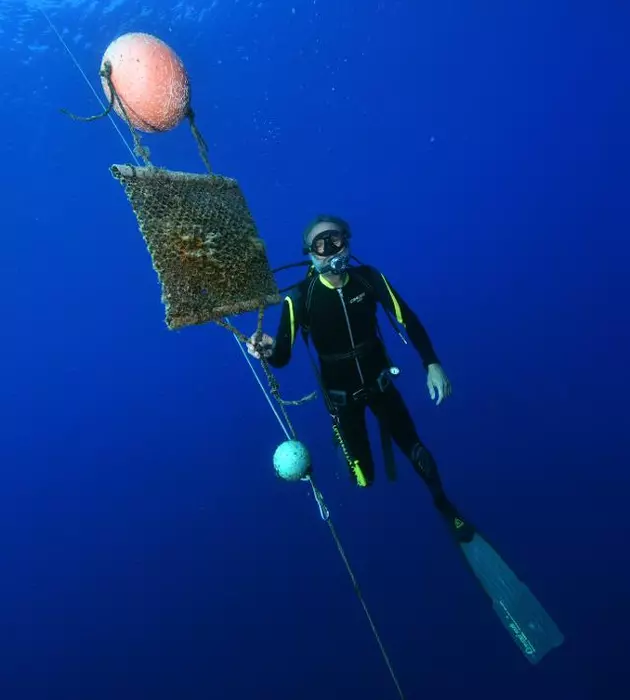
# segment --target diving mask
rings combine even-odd
[[[328,229],[316,235],[308,246],[305,246],[304,253],[315,255],[321,257],[327,257],[334,256],[338,254],[347,247],[349,235],[344,231],[336,229]]]

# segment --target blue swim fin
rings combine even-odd
[[[531,591],[513,572],[494,549],[479,533],[475,532],[470,541],[460,541],[459,546],[469,566],[484,590],[491,600],[494,611],[528,661],[534,665],[540,662],[546,654],[563,643],[564,637],[555,623]]]

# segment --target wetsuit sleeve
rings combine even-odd
[[[284,301],[278,328],[276,335],[272,353],[268,360],[269,365],[275,368],[281,368],[288,364],[291,358],[293,346],[299,321],[298,316],[299,298],[294,294],[286,297]]]
[[[374,268],[368,266],[368,280],[377,293],[377,298],[383,305],[405,329],[412,344],[420,355],[425,368],[432,364],[440,362],[427,332],[418,317],[387,280],[384,275]]]

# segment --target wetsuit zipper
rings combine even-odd
[[[343,294],[343,288],[338,288],[337,291],[339,295],[344,313],[348,330],[352,348],[353,350],[357,350],[356,349],[348,313]],[[360,365],[359,360],[357,356],[354,357],[359,376],[361,381],[361,385],[365,387],[365,382],[363,374]]]

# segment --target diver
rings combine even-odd
[[[303,251],[311,260],[307,276],[285,297],[276,338],[261,332],[253,333],[248,342],[248,353],[278,369],[289,362],[298,330],[308,344],[310,337],[320,362],[314,366],[332,420],[335,437],[349,465],[351,475],[357,484],[365,487],[374,484],[375,471],[366,424],[366,409],[370,409],[378,421],[384,448],[389,439],[397,444],[428,488],[435,506],[445,521],[468,567],[490,600],[497,616],[525,657],[535,665],[550,651],[564,642],[562,633],[532,592],[514,573],[486,538],[456,508],[446,495],[435,460],[419,436],[404,400],[391,379],[399,372],[392,364],[384,345],[377,320],[378,304],[382,306],[395,327],[402,326],[421,358],[427,373],[427,383],[430,395],[439,404],[451,394],[451,386],[427,333],[419,319],[381,273],[369,265],[350,265],[350,227],[342,218],[321,214],[308,226],[303,235]],[[388,451],[384,449],[386,473],[392,478],[388,468]]]
[[[458,512],[446,495],[434,457],[419,437],[411,415],[391,377],[398,372],[389,359],[377,324],[377,307],[379,303],[405,328],[427,371],[427,384],[431,398],[438,405],[451,394],[451,385],[441,365],[427,332],[418,318],[383,275],[373,267],[365,265],[350,266],[350,227],[342,218],[330,215],[320,215],[308,225],[303,235],[303,251],[311,260],[310,274],[285,298],[278,330],[274,339],[266,333],[252,335],[247,350],[256,358],[264,357],[273,368],[281,368],[289,362],[297,331],[301,330],[311,338],[319,359],[319,378],[334,425],[335,434],[348,462],[352,477],[359,486],[371,486],[375,478],[375,468],[366,425],[366,408],[370,409],[378,420],[382,437],[391,437],[427,486],[435,505],[459,541],[470,541],[474,531]]]

